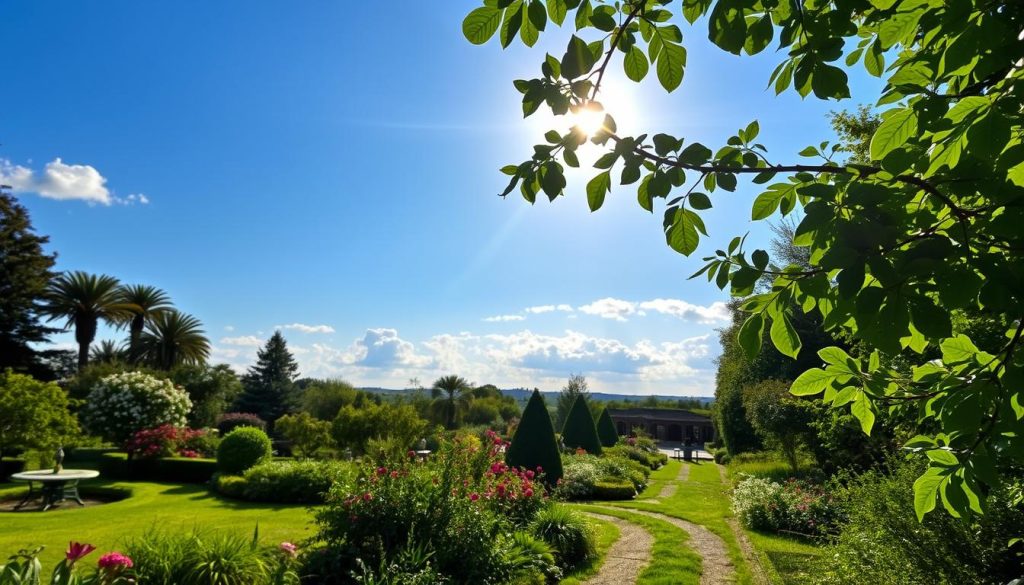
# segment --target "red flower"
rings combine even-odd
[[[69,544],[68,550],[66,552],[66,558],[69,563],[72,564],[76,562],[93,551],[94,551],[96,547],[90,544],[80,543],[71,541]]]

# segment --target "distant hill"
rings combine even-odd
[[[597,392],[591,392],[590,397],[597,401],[604,402],[613,400],[618,401],[640,402],[651,395],[634,395]],[[655,398],[662,401],[695,400],[706,406],[713,402],[713,397],[699,396],[680,396],[654,395]],[[361,390],[384,395],[404,395],[412,393],[416,390],[408,389],[391,389],[375,387],[362,387]],[[532,393],[533,389],[521,388],[514,388],[510,389],[500,389],[504,395],[511,396],[524,403]],[[560,391],[541,391],[550,406],[557,397]]]

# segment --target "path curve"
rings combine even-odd
[[[729,558],[728,551],[724,541],[717,535],[701,525],[663,514],[630,508],[620,508],[632,512],[665,521],[686,531],[690,536],[689,547],[700,555],[702,560],[702,567],[700,585],[724,585],[733,583],[735,579],[735,567]]]
[[[613,523],[620,529],[620,536],[612,545],[606,555],[603,563],[596,575],[585,581],[583,585],[631,585],[636,583],[641,572],[650,563],[654,541],[653,536],[642,527],[617,517],[594,513],[586,512],[587,516]]]

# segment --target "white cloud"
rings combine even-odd
[[[145,195],[140,193],[138,194],[130,194],[124,198],[113,197],[112,200],[118,204],[127,205],[136,205],[134,204],[146,205],[150,203],[150,199]]]
[[[232,332],[235,330],[234,326],[230,325],[226,325],[225,327],[224,325],[224,330],[228,332]]]
[[[354,342],[346,355],[342,356],[344,360],[358,366],[374,368],[413,367],[425,367],[431,363],[431,358],[418,354],[413,344],[399,337],[397,330],[390,328],[367,329],[363,338]]]
[[[500,322],[521,321],[525,320],[525,317],[521,315],[516,315],[503,315],[488,317],[484,318],[483,321],[488,322]]]
[[[639,309],[651,311],[676,317],[688,321],[706,324],[712,324],[730,321],[731,315],[725,302],[715,302],[708,306],[694,305],[680,299],[655,299],[650,301],[646,301],[639,304]]]
[[[248,347],[253,347],[260,346],[265,342],[260,337],[254,336],[239,336],[237,337],[225,337],[220,339],[219,343],[224,345]]]
[[[296,330],[305,333],[321,333],[326,334],[335,332],[333,327],[326,325],[308,325],[300,323],[291,323],[293,324],[281,325],[276,326],[279,329]]]
[[[43,197],[60,200],[80,200],[109,206],[114,200],[106,186],[107,179],[101,175],[99,171],[90,165],[65,164],[59,157],[45,165],[43,171],[39,173],[24,166],[14,165],[9,161],[0,159],[0,182],[9,185],[16,192],[28,192],[35,193]]]
[[[565,312],[573,312],[574,310],[569,304],[559,304],[557,305],[545,305],[529,307],[525,309],[525,312],[535,314],[542,314],[556,311]]]
[[[607,297],[579,307],[580,311],[586,314],[599,316],[606,319],[611,319],[622,322],[628,321],[627,317],[635,315],[643,316],[645,314],[638,309],[638,303]]]

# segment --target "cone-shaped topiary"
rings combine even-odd
[[[520,422],[506,454],[506,463],[510,466],[536,471],[539,466],[544,474],[545,482],[552,487],[561,479],[563,472],[559,450],[555,438],[553,426],[542,396],[539,391],[535,390],[526,405]]]
[[[606,407],[602,412],[597,423],[597,432],[602,446],[607,447],[613,447],[618,441],[618,434],[614,424]]]
[[[567,416],[562,433],[562,440],[566,447],[573,448],[581,448],[594,455],[602,455],[602,448],[595,424],[585,398],[579,396],[574,402]]]

